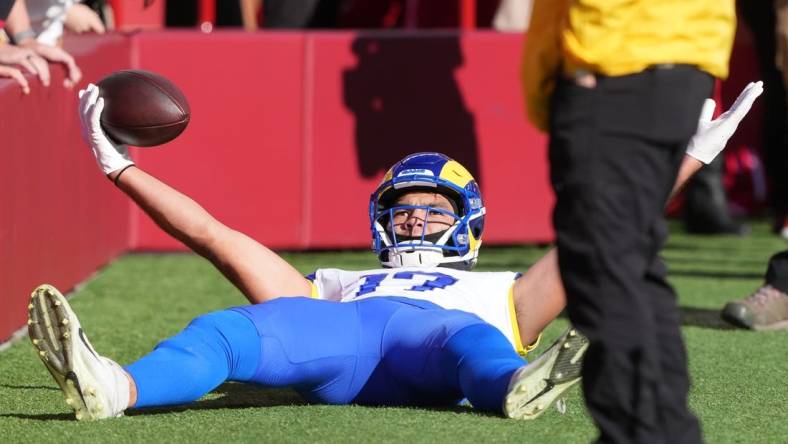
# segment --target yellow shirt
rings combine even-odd
[[[558,72],[569,76],[579,70],[585,70],[609,76],[620,76],[639,72],[655,64],[673,63],[694,65],[716,77],[725,78],[728,74],[728,64],[735,31],[735,0],[535,0],[529,29],[526,38],[522,69],[525,98],[529,116],[533,124],[544,131],[548,127],[549,102]]]

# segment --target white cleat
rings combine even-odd
[[[557,401],[562,394],[581,379],[581,369],[584,354],[588,347],[588,341],[584,336],[575,330],[570,328],[553,343],[549,349],[533,362],[517,370],[512,376],[504,403],[503,409],[506,416],[510,418],[528,420],[536,418]]]
[[[41,285],[32,292],[29,308],[28,334],[42,361],[64,393],[66,402],[75,412],[77,420],[89,420],[122,416],[128,402],[128,382],[125,373],[117,363],[96,353],[82,330],[78,319],[61,293],[55,288],[49,285]]]

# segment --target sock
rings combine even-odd
[[[111,383],[114,388],[113,393],[109,396],[110,406],[113,413],[120,413],[127,409],[130,396],[129,381],[122,367],[114,361],[105,357],[99,357],[111,372]]]

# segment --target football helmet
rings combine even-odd
[[[476,264],[484,226],[485,209],[477,183],[469,171],[459,163],[440,153],[426,152],[409,155],[387,170],[382,182],[371,195],[369,210],[372,238],[372,247],[384,268],[395,268],[413,266],[440,266],[468,270]],[[420,236],[405,236],[396,234],[393,220],[397,211],[412,211],[416,209],[424,210],[424,229]],[[397,198],[408,192],[425,192],[438,192],[451,202],[454,211],[428,206],[396,205]],[[450,215],[453,220],[448,229],[436,233],[426,234],[430,214]]]

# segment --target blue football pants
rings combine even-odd
[[[150,353],[126,368],[136,383],[138,395],[135,407],[181,404],[193,401],[227,381],[254,383],[269,387],[292,387],[309,401],[334,404],[397,405],[452,405],[466,397],[476,409],[500,412],[511,374],[525,363],[501,332],[475,315],[457,310],[448,310],[426,301],[392,297],[378,297],[343,303],[297,297],[276,299],[262,304],[233,308],[204,315],[195,319],[179,334],[162,342]]]

